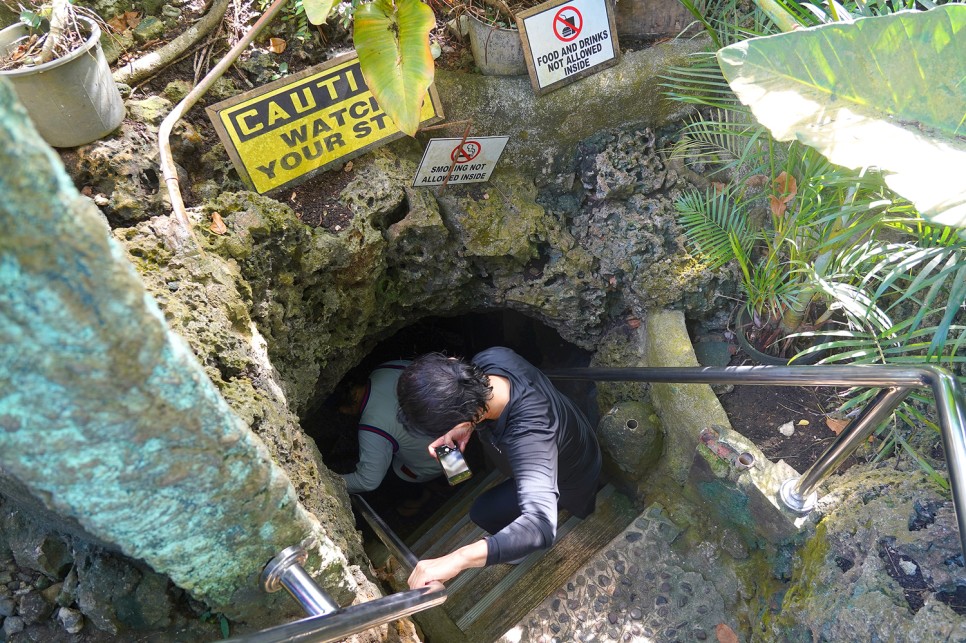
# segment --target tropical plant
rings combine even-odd
[[[435,17],[432,9],[420,0],[372,0],[356,5],[353,0],[354,43],[360,59],[360,66],[367,85],[378,103],[400,130],[414,136],[419,126],[421,108],[434,77],[434,63],[430,45],[429,34],[435,26]],[[330,16],[338,0],[300,0],[309,22],[316,25],[324,23]]]
[[[964,104],[966,6],[950,5],[931,11],[872,17],[912,6],[861,1],[843,6],[833,0],[828,8],[790,1],[756,0],[782,29],[855,20],[743,41],[740,35],[765,23],[759,17],[738,16],[731,2],[714,3],[702,23],[714,29],[720,67],[703,58],[693,68],[672,70],[666,84],[670,97],[701,107],[700,116],[687,126],[673,154],[724,184],[716,190],[688,194],[677,203],[693,247],[714,266],[734,256],[741,267],[750,308],[790,310],[793,302],[819,298],[840,317],[835,326],[791,333],[818,342],[805,352],[829,351],[825,362],[884,363],[937,363],[963,374],[966,333],[966,235],[947,224],[963,225],[963,152]],[[924,410],[926,401],[913,398],[896,412],[896,421],[880,455],[900,448],[932,471],[926,459],[911,446],[900,427],[937,427]],[[797,191],[779,218],[774,208],[789,194],[787,177],[770,194],[771,226],[755,230],[747,216],[753,212],[750,183],[774,184],[781,168],[797,179]],[[935,158],[943,158],[952,173],[933,186],[935,198],[925,198],[896,176],[915,176],[934,168]],[[899,147],[909,158],[892,165],[895,154],[879,157],[883,142]],[[812,161],[794,164],[819,152],[833,162],[817,173],[800,171],[820,167]],[[868,398],[869,392],[855,391],[841,410],[848,412]],[[878,140],[865,134],[876,127],[888,133]],[[933,223],[921,219],[917,207],[930,214]],[[873,61],[880,69],[870,71],[864,62]],[[846,118],[849,109],[862,118]],[[742,241],[751,229],[751,243]],[[909,205],[896,191],[914,201]]]
[[[966,162],[966,88],[966,4],[948,4],[925,11],[911,11],[853,20],[849,15],[840,16],[844,21],[736,43],[717,51],[718,62],[740,101],[750,106],[757,120],[779,141],[797,140],[816,148],[834,163],[855,169],[875,166],[884,172],[885,182],[892,190],[910,200],[923,216],[943,225],[966,226],[966,181],[961,180]]]

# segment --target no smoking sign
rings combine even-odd
[[[493,137],[455,138],[431,139],[427,146],[413,182],[413,187],[438,187],[444,183],[454,184],[484,182],[488,180],[509,139],[506,135]]]
[[[613,11],[608,0],[553,0],[518,14],[517,22],[523,43],[532,85],[537,94],[543,94],[617,63],[619,54]]]

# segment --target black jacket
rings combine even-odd
[[[503,472],[515,481],[522,515],[500,532],[486,538],[488,547],[487,564],[516,560],[533,551],[549,547],[555,538],[558,506],[583,519],[593,511],[601,465],[601,453],[591,424],[570,399],[558,391],[542,372],[509,348],[496,347],[482,351],[470,360],[487,374],[505,377],[510,381],[510,400],[499,419],[481,423],[477,430],[485,449]]]

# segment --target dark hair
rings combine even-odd
[[[492,388],[488,383],[488,378],[478,366],[438,353],[430,353],[417,358],[402,373],[397,383],[396,393],[399,404],[398,419],[409,432],[437,439],[459,423],[476,421],[487,407],[487,402],[492,396]]]

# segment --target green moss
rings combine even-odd
[[[773,628],[793,630],[799,624],[794,614],[808,609],[810,603],[817,597],[827,600],[824,583],[819,582],[830,551],[827,528],[822,521],[816,526],[815,533],[798,552],[798,563],[795,567],[791,583],[783,599],[781,610],[773,619]]]

